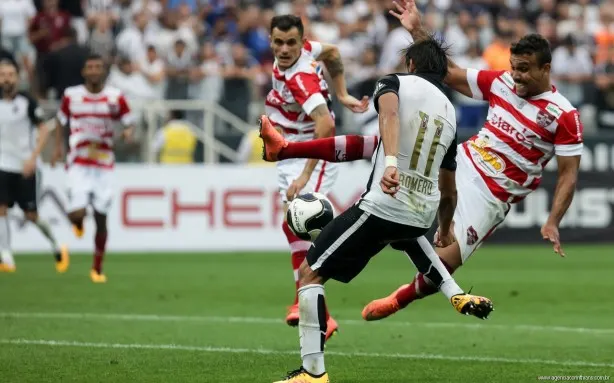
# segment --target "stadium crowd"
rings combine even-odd
[[[123,90],[129,99],[141,103],[154,99],[190,99],[215,101],[243,120],[252,122],[249,105],[257,105],[269,91],[272,60],[268,39],[270,19],[276,14],[289,13],[303,16],[307,38],[339,45],[343,57],[350,91],[357,96],[371,95],[376,78],[401,66],[399,52],[412,38],[387,11],[392,7],[392,0],[296,0],[292,1],[250,0],[3,0],[0,5],[2,57],[13,57],[22,69],[23,86],[32,89],[40,100],[58,100],[66,87],[81,82],[79,70],[89,50],[103,55],[110,68],[109,82]],[[597,128],[614,131],[614,0],[424,0],[418,0],[427,27],[449,44],[452,57],[462,66],[478,68],[509,69],[509,43],[534,30],[547,37],[553,46],[552,77],[555,85],[582,113],[587,133]],[[486,107],[483,103],[453,94],[459,113],[459,127],[477,128],[485,118]]]

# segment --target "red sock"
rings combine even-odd
[[[410,303],[417,299],[420,299],[438,292],[438,289],[425,279],[424,274],[418,273],[411,283],[398,291],[396,294],[397,301],[401,307],[406,307]],[[451,275],[454,273],[454,269],[446,263],[447,262],[440,257],[441,261]]]
[[[298,271],[300,266],[306,257],[308,249],[311,245],[310,241],[306,241],[299,238],[293,233],[285,221],[282,225],[282,228],[289,244],[290,245],[292,265],[295,282],[295,295],[294,304],[298,304]]]
[[[102,273],[102,266],[105,253],[106,244],[107,238],[107,231],[102,233],[96,233],[95,238],[95,249],[93,263],[92,268],[98,272],[98,273]]]
[[[378,139],[376,136],[368,136],[349,135],[345,136],[340,136],[324,138],[301,142],[288,142],[288,146],[281,151],[278,156],[279,159],[298,158],[307,158],[320,159],[331,162],[346,162],[364,159],[370,159],[377,147]]]

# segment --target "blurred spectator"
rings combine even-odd
[[[566,96],[575,107],[579,107],[583,102],[585,98],[584,93],[585,84],[593,78],[593,63],[589,51],[583,46],[578,47],[572,35],[568,35],[562,42],[560,46],[553,51],[551,72],[554,85],[557,86],[559,91]]]
[[[115,53],[115,40],[112,29],[112,20],[110,16],[106,15],[97,16],[97,20],[89,36],[89,46],[92,52],[100,55],[108,65]]]
[[[145,77],[135,70],[134,65],[130,58],[126,57],[118,57],[117,64],[112,66],[107,81],[108,84],[121,90],[132,105],[141,106],[143,105],[145,101],[154,98],[150,91],[150,87]],[[138,111],[139,109],[133,108],[134,110],[136,120],[140,120],[142,116]]]
[[[175,41],[173,50],[168,55],[166,61],[167,86],[166,91],[166,99],[177,100],[181,100],[188,99],[189,75],[194,64],[192,55],[190,53],[187,49],[186,43],[183,39],[179,38]]]
[[[147,98],[154,99],[162,99],[164,96],[164,86],[166,77],[164,61],[158,56],[156,49],[154,45],[149,45],[147,48],[147,55],[146,59],[133,64],[133,69],[144,77],[148,86],[148,92],[151,96]]]
[[[601,128],[614,129],[614,45],[609,46],[608,56],[605,61],[606,62],[601,63],[597,69],[596,84],[598,89],[597,106],[597,114],[598,126]]]
[[[468,30],[473,27],[474,20],[471,14],[468,10],[461,10],[459,13],[455,23],[449,25],[445,32],[445,39],[450,45],[450,53],[454,56],[460,55],[465,53],[471,42],[468,34]]]
[[[475,129],[481,126],[484,122],[487,115],[488,108],[488,104],[483,101],[473,99],[457,92],[454,92],[454,101],[458,104],[457,113],[457,123],[459,128],[464,128]],[[488,69],[488,63],[481,57],[478,45],[474,40],[468,47],[466,54],[455,58],[456,65],[466,68],[471,68],[483,70]]]
[[[36,72],[37,84],[35,92],[41,98],[46,98],[47,80],[45,70],[45,62],[49,53],[58,49],[68,34],[71,16],[65,11],[60,10],[58,6],[58,0],[43,0],[43,6],[41,11],[36,14],[30,25],[29,32],[29,36],[36,49],[37,56],[36,61]]]
[[[611,3],[606,5],[601,9],[600,18],[600,23],[595,32],[594,38],[597,45],[597,50],[595,60],[597,64],[600,64],[607,61],[610,49],[614,44],[614,4]]]
[[[184,113],[176,110],[171,110],[169,120],[163,127],[159,129],[154,138],[151,149],[157,154],[160,163],[171,164],[186,164],[195,162],[194,156],[197,143],[197,139],[196,132],[198,132],[198,128],[185,119]]]
[[[134,14],[133,19],[133,25],[124,29],[117,37],[116,43],[118,54],[137,62],[146,59],[146,45],[148,41],[152,41],[155,37],[152,30],[148,28],[150,18],[146,11],[141,11]]]
[[[512,36],[511,30],[501,30],[495,37],[494,41],[483,51],[483,58],[490,70],[510,70],[510,44]]]
[[[32,48],[29,41],[27,32],[31,20],[36,14],[36,8],[31,0],[4,0],[0,2],[0,19],[1,27],[2,47],[12,53],[30,76],[32,75]]]
[[[222,96],[223,84],[221,76],[221,68],[220,61],[211,42],[208,42],[204,44],[200,54],[200,63],[191,69],[190,73],[191,87],[191,93],[193,98],[199,99],[210,102],[218,102]]]
[[[228,61],[222,71],[222,75],[224,79],[224,89],[222,98],[220,104],[232,113],[244,121],[248,121],[249,107],[252,97],[251,81],[255,80],[260,71],[260,67],[257,61],[249,55],[245,46],[239,43],[235,43],[232,47],[232,56],[230,61]]]
[[[72,27],[69,31],[67,43],[65,46],[49,54],[45,63],[45,67],[49,80],[49,87],[55,90],[55,98],[59,99],[67,87],[78,85],[83,83],[81,72],[84,66],[86,59],[90,52],[88,48],[78,43],[76,30]]]

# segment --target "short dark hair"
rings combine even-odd
[[[403,50],[402,53],[405,59],[406,65],[410,66],[410,61],[411,59],[415,67],[416,73],[430,73],[435,74],[442,80],[448,75],[448,47],[443,46],[443,42],[439,41],[432,36],[429,36],[428,38],[415,42]]]
[[[104,61],[103,56],[97,53],[90,53],[86,58],[84,64],[88,62],[88,61],[99,60]]]
[[[510,49],[511,55],[528,55],[535,54],[539,65],[542,66],[552,61],[552,56],[550,42],[542,36],[538,34],[528,34],[520,39],[519,41],[512,44]]]
[[[301,18],[297,16],[288,14],[289,15],[283,15],[273,16],[270,27],[270,33],[272,34],[273,30],[276,28],[284,32],[286,32],[295,27],[298,31],[300,36],[302,37],[304,32],[304,28],[303,23]]]

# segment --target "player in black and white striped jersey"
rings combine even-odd
[[[0,61],[0,224],[0,272],[13,272],[16,268],[11,249],[9,225],[7,214],[9,210],[16,202],[23,212],[27,220],[35,224],[52,245],[54,252],[57,272],[63,272],[67,270],[69,262],[68,252],[65,246],[58,246],[49,224],[39,218],[37,210],[37,188],[36,171],[38,158],[47,140],[49,132],[47,127],[43,120],[43,112],[34,99],[28,94],[17,92],[18,70],[15,64],[9,61]],[[33,127],[38,128],[39,132],[38,143],[34,146],[33,139]]]

